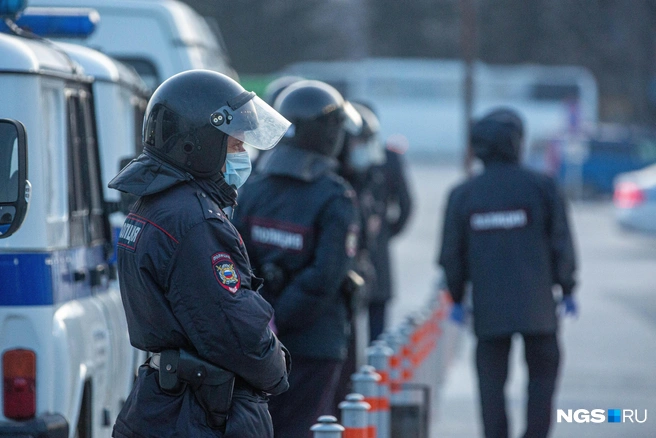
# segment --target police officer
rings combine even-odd
[[[282,91],[289,86],[299,81],[304,80],[304,78],[299,76],[289,75],[285,75],[277,78],[270,82],[267,86],[264,91],[263,99],[270,105],[274,105],[275,101]]]
[[[368,316],[368,305],[371,297],[377,290],[376,272],[372,259],[372,251],[376,250],[376,237],[380,229],[380,222],[372,234],[370,224],[381,220],[383,205],[374,198],[375,189],[369,176],[369,171],[375,161],[384,159],[383,152],[372,143],[378,130],[378,120],[369,109],[359,103],[351,103],[362,119],[362,128],[357,135],[346,134],[343,147],[338,157],[340,165],[339,172],[352,186],[356,195],[360,221],[359,247],[354,260],[353,270],[361,279],[360,286],[352,288],[349,312],[351,327],[347,357],[341,371],[333,404],[333,410],[337,411],[339,405],[351,391],[351,377],[357,370],[358,363],[363,361],[358,354],[364,351],[369,342],[369,334],[365,329]]]
[[[273,106],[276,99],[284,89],[290,85],[304,79],[298,76],[285,75],[277,78],[269,83],[265,89],[263,95],[264,101],[270,105]],[[266,156],[272,151],[270,149],[265,151],[259,151],[253,161],[253,172],[258,172],[260,164],[266,160]]]
[[[116,422],[113,435],[118,438],[165,437],[274,437],[267,408],[267,396],[281,393],[288,388],[288,358],[282,345],[268,327],[274,309],[257,293],[263,281],[254,276],[244,244],[222,209],[235,204],[237,187],[247,178],[248,167],[243,164],[244,144],[263,149],[273,148],[290,124],[259,98],[222,74],[204,70],[192,70],[175,75],[160,85],[152,96],[146,109],[143,131],[144,153],[128,164],[110,183],[110,187],[139,196],[126,219],[119,237],[118,264],[120,285],[132,346],[154,353],[147,363],[140,367],[135,385]]]
[[[462,305],[467,283],[471,284],[474,326],[477,339],[476,356],[482,416],[486,438],[507,438],[508,432],[504,393],[512,334],[519,333],[523,338],[529,377],[526,438],[546,437],[550,428],[552,401],[559,365],[559,348],[557,338],[557,302],[554,292],[560,292],[566,313],[576,314],[576,304],[572,297],[575,284],[575,257],[564,200],[552,178],[522,168],[519,164],[524,125],[517,113],[507,108],[499,108],[480,119],[472,127],[470,141],[474,153],[484,164],[484,172],[451,190],[445,215],[442,246],[439,262],[443,267],[449,290],[455,304],[452,318],[462,320],[465,314]]]
[[[358,218],[353,191],[349,184],[335,173],[337,162],[335,158],[343,144],[344,130],[356,132],[361,122],[358,115],[334,88],[322,82],[303,80],[288,86],[278,97],[274,106],[292,125],[280,145],[270,153],[259,172],[246,184],[240,194],[239,206],[235,213],[235,225],[239,229],[250,252],[255,272],[267,280],[262,293],[272,304],[276,312],[274,322],[278,335],[288,348],[294,359],[289,391],[271,399],[270,408],[276,436],[299,438],[310,435],[309,429],[319,416],[330,413],[337,378],[346,355],[349,326],[347,315],[347,300],[340,290],[357,249]]]
[[[345,177],[351,182],[359,198],[362,214],[366,218],[363,222],[363,237],[375,274],[375,282],[368,289],[369,339],[376,339],[386,326],[386,307],[392,296],[392,268],[389,246],[391,239],[401,233],[407,224],[412,211],[412,200],[404,169],[404,164],[400,152],[390,147],[385,147],[380,140],[380,125],[378,117],[369,105],[354,102],[353,105],[363,117],[363,128],[360,134],[351,138],[347,147],[348,153],[344,160]]]

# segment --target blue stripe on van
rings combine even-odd
[[[0,254],[0,306],[19,305],[53,305],[52,267],[50,261],[53,255],[46,253],[38,253],[34,254]]]

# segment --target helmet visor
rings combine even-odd
[[[291,123],[256,95],[242,105],[234,109],[229,106],[225,106],[214,112],[211,116],[211,123],[219,130],[243,142],[244,144],[260,150],[267,150],[273,148],[287,131]]]
[[[343,125],[345,130],[350,134],[356,136],[360,134],[362,130],[362,119],[358,111],[354,108],[350,102],[345,101],[343,106],[344,120]]]

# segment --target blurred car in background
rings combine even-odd
[[[656,163],[641,170],[623,173],[617,176],[614,182],[614,196],[613,198],[616,210],[616,216],[619,223],[622,227],[627,229],[652,233],[656,233]]]
[[[575,198],[591,199],[610,198],[614,192],[614,179],[619,174],[640,169],[656,162],[656,130],[650,128],[625,126],[610,124],[601,124],[594,131],[563,135],[534,144],[525,158],[526,163],[532,167],[554,176],[569,195]]]

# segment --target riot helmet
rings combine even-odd
[[[269,105],[273,106],[276,99],[284,89],[290,85],[305,79],[299,76],[282,76],[275,79],[269,83],[265,89],[264,93],[263,98]]]
[[[517,112],[509,108],[499,108],[492,111],[474,123],[471,129],[471,145],[474,155],[485,163],[494,162],[492,161],[517,163],[520,159],[522,145],[524,133],[523,123],[521,118]]]
[[[313,151],[329,157],[337,157],[343,145],[345,131],[357,136],[360,131],[362,124],[362,119],[349,102],[345,101],[341,94],[333,87],[321,81],[309,80],[301,80],[287,87],[283,90],[274,103],[274,107],[284,117],[293,124],[286,134],[286,143],[299,148]]]
[[[385,163],[385,155],[384,148],[380,140],[380,123],[378,117],[370,107],[361,103],[353,102],[352,105],[362,117],[362,127],[360,135],[348,135],[348,149],[350,166],[356,170],[361,171],[365,170],[369,167]]]
[[[222,175],[221,170],[226,160],[228,137],[232,137],[251,147],[264,150],[274,147],[291,124],[252,92],[248,92],[234,80],[220,73],[207,70],[190,70],[175,75],[163,82],[152,95],[145,112],[142,136],[144,149],[160,159],[197,177],[216,179]]]

